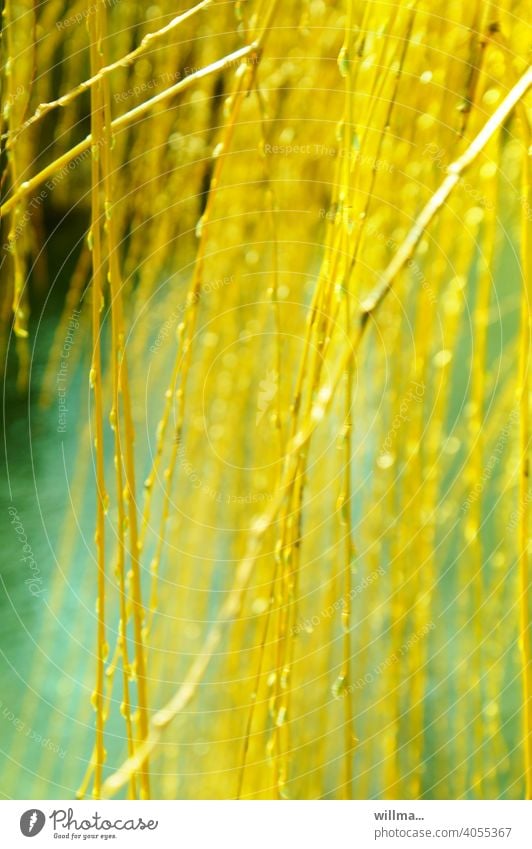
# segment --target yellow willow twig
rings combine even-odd
[[[472,484],[481,479],[484,450],[484,434],[483,429],[486,368],[488,317],[493,285],[492,269],[496,242],[497,179],[498,175],[495,165],[499,143],[498,134],[494,134],[489,145],[494,167],[487,184],[484,219],[474,313],[475,330],[471,366],[471,455],[470,472]],[[469,668],[466,673],[468,679],[474,679],[471,703],[473,729],[472,782],[466,782],[464,792],[469,785],[480,798],[485,798],[487,773],[484,762],[485,742],[485,725],[477,722],[487,698],[482,670],[486,668],[483,638],[484,600],[486,596],[486,573],[481,532],[482,526],[482,493],[470,505],[466,533],[469,553],[472,561],[473,581],[471,588],[476,651],[472,658],[473,672]],[[469,123],[479,114],[477,108],[490,80],[490,41],[488,35],[491,16],[491,1],[477,6],[473,34],[473,55],[461,135],[470,130]],[[428,488],[436,487],[434,479]]]
[[[111,208],[113,193],[111,177],[111,151],[113,143],[111,132],[110,103],[108,80],[102,78],[100,103],[103,114],[104,125],[103,134],[105,142],[102,148],[101,167],[104,189],[104,202],[106,214],[107,240],[109,263],[109,278],[111,301],[112,368],[113,380],[112,403],[110,421],[114,436],[116,494],[118,518],[117,540],[118,544],[116,572],[118,580],[120,617],[118,629],[117,651],[122,659],[122,682],[123,690],[121,711],[125,721],[128,751],[132,756],[135,751],[130,688],[131,668],[129,660],[127,628],[128,619],[125,556],[125,538],[126,524],[123,468],[124,464],[120,428],[120,361],[123,330],[121,322],[120,296],[120,280],[117,280],[117,248],[115,243]],[[101,22],[102,46],[107,34],[105,3],[100,2],[96,10]],[[135,775],[131,775],[129,785],[129,798],[133,799],[137,798],[137,784]],[[98,56],[100,63],[105,62],[103,45]],[[149,793],[149,786],[146,782],[144,786]],[[114,671],[112,666],[107,675]]]
[[[171,403],[175,397],[177,404],[175,433],[170,456],[164,472],[165,486],[160,518],[158,539],[151,566],[153,581],[151,603],[152,611],[156,600],[156,579],[163,547],[170,505],[171,491],[178,457],[182,447],[182,434],[185,412],[186,391],[199,305],[208,231],[213,209],[223,170],[236,126],[236,122],[243,102],[251,88],[256,72],[256,62],[241,66],[237,75],[237,83],[230,100],[231,107],[221,139],[213,153],[214,166],[205,207],[197,229],[199,236],[199,245],[192,280],[186,302],[185,315],[177,330],[178,352],[174,361],[170,386],[166,392],[163,414],[157,429],[157,445],[155,457],[147,481],[147,489],[142,521],[143,532],[148,526],[150,513],[153,481],[162,458],[164,439],[169,421]],[[271,0],[265,19],[260,28],[255,28],[254,51],[257,56],[261,55],[277,8],[279,0]],[[262,0],[256,15],[258,21],[266,0]],[[177,389],[179,376],[182,381]],[[144,532],[140,538],[143,542]]]
[[[177,329],[178,350],[173,364],[170,385],[166,391],[162,417],[157,427],[156,451],[146,483],[146,494],[141,523],[141,544],[143,544],[150,517],[153,484],[161,462],[164,448],[164,440],[170,419],[171,406],[175,398],[177,402],[175,434],[169,459],[164,471],[165,487],[161,511],[158,541],[151,568],[152,574],[156,578],[165,537],[165,527],[168,519],[172,486],[178,457],[183,448],[182,439],[187,384],[200,299],[208,231],[226,157],[232,141],[240,108],[252,84],[256,71],[255,63],[240,66],[243,72],[238,74],[236,87],[231,96],[231,110],[225,125],[222,137],[213,154],[214,166],[204,211],[198,223],[199,243],[192,279],[186,301],[184,316]],[[279,0],[272,0],[264,23],[254,42],[256,53],[260,56]],[[181,381],[178,389],[179,376]]]
[[[522,297],[522,311],[520,337],[520,464],[519,487],[519,570],[520,592],[520,643],[522,662],[525,778],[526,786],[526,799],[532,799],[532,659],[530,601],[530,550],[529,492],[530,470],[529,466],[530,446],[530,358],[532,323],[532,299],[531,270],[532,258],[528,214],[530,199],[530,156],[528,148],[530,134],[526,133],[527,143],[524,150],[522,206],[521,216]]]
[[[97,518],[96,541],[98,567],[97,594],[97,671],[94,704],[96,712],[96,737],[94,756],[94,796],[99,797],[105,758],[104,737],[105,714],[104,705],[104,668],[106,660],[105,588],[106,575],[105,552],[105,524],[106,500],[104,470],[103,411],[101,361],[101,312],[103,296],[102,291],[102,252],[100,222],[101,217],[99,160],[98,149],[103,137],[103,116],[100,85],[91,91],[91,137],[93,144],[91,164],[92,174],[92,185],[91,192],[92,214],[91,228],[93,241],[92,248],[93,275],[92,282],[92,357],[90,381],[94,394],[95,447],[97,490]],[[91,14],[88,22],[91,41],[91,66],[96,67],[99,60],[98,45],[101,37],[100,22],[97,15]]]
[[[289,629],[289,621],[297,617],[297,591],[302,521],[302,504],[307,454],[305,449],[299,453],[297,465],[288,494],[288,504],[280,519],[278,545],[281,557],[280,566],[278,613],[276,635],[276,666],[273,691],[270,701],[274,727],[268,746],[274,765],[276,791],[279,797],[286,795],[287,770],[289,739],[287,716],[289,712],[291,667],[295,636]],[[331,232],[331,243],[314,291],[291,409],[292,415],[289,432],[291,438],[295,436],[300,418],[303,398],[305,402],[303,418],[309,415],[314,390],[318,387],[322,361],[328,336],[328,329],[333,323],[331,302],[338,265],[343,254],[342,247],[346,232],[343,226],[339,235]],[[338,160],[338,172],[335,187],[339,208],[344,212],[346,199],[350,160],[347,147],[344,143],[344,157]],[[346,59],[345,51],[341,50],[338,65],[342,69]],[[349,128],[348,107],[344,119],[344,137]],[[369,10],[369,4],[365,9],[366,16]]]
[[[33,115],[23,123],[9,139],[9,147],[22,131],[23,132],[54,109],[67,106],[78,96],[111,74],[114,70],[127,68],[149,49],[155,42],[169,33],[196,14],[212,4],[215,0],[202,0],[197,5],[173,18],[169,23],[160,29],[144,36],[139,46],[120,59],[103,67],[86,80],[80,83],[64,95],[55,100],[40,104]]]
[[[475,346],[472,358],[472,415],[471,430],[473,441],[471,449],[472,481],[481,480],[484,454],[484,410],[488,341],[488,315],[493,286],[492,272],[495,250],[497,220],[496,216],[497,176],[495,171],[489,179],[486,194],[489,202],[486,206],[482,253],[479,260],[481,265],[477,282],[478,289],[474,315],[475,327]],[[481,714],[486,697],[483,691],[482,670],[486,669],[483,624],[484,617],[483,600],[486,595],[484,559],[481,536],[482,520],[482,499],[480,494],[470,507],[470,530],[468,536],[473,564],[474,584],[473,619],[476,632],[477,653],[473,660],[474,678],[477,682],[473,712],[475,717]],[[486,798],[486,769],[484,763],[482,725],[477,721],[474,731],[475,751],[472,761],[478,765],[474,773],[474,780],[479,792],[479,798]],[[494,136],[494,144],[498,139]]]
[[[61,316],[55,330],[53,340],[50,346],[50,352],[42,380],[38,403],[40,407],[47,408],[50,404],[54,393],[57,376],[57,365],[56,358],[58,352],[61,359],[62,344],[67,334],[68,324],[76,308],[81,308],[84,298],[92,263],[91,254],[85,241],[81,248],[66,296]],[[70,350],[68,380],[73,381],[74,367],[81,354],[81,344]],[[83,321],[85,314],[84,312],[80,320]]]
[[[447,199],[463,174],[483,149],[493,134],[503,123],[532,85],[532,68],[529,67],[513,87],[462,155],[447,168],[447,175],[436,192],[425,205],[407,236],[400,246],[382,277],[380,282],[361,304],[363,321],[365,322],[386,296],[398,272],[410,258],[424,231]]]
[[[319,339],[320,332],[330,342],[341,304],[341,299],[331,302],[334,292],[334,282],[338,276],[337,267],[345,252],[342,248],[342,241],[345,230],[345,225],[337,236],[333,237],[330,249],[333,258],[325,261],[313,302],[309,325],[305,340],[305,351],[301,361],[292,408],[295,414],[291,435],[295,435],[297,428],[303,384],[313,331],[319,336],[315,341],[316,346],[323,345],[322,359],[324,359],[327,348]],[[394,79],[392,95],[387,98],[389,104],[385,121],[377,143],[375,163],[379,157],[396,100],[396,95],[410,40],[409,35],[404,40],[400,53]],[[349,270],[345,273],[344,286],[350,278],[357,261],[366,219],[367,221],[376,175],[375,165],[372,170],[371,184],[364,207],[361,226],[356,239]],[[343,164],[339,158],[339,170],[337,196],[342,216],[349,212],[349,208],[344,209],[347,199],[345,192],[347,185],[347,168],[351,158],[345,154]],[[374,102],[381,99],[386,73],[371,106],[370,116],[364,121],[369,128],[374,107]],[[414,20],[416,1],[409,9],[408,35],[411,31]],[[365,33],[369,25],[367,14],[370,8],[368,3],[360,31]],[[354,92],[358,63],[352,73],[351,87]],[[361,44],[353,46],[353,50],[360,59]],[[378,62],[384,65],[384,46]],[[356,175],[360,167],[357,160],[354,171]],[[317,326],[321,320],[323,326],[320,330]],[[362,135],[363,139],[367,132],[367,127]],[[341,51],[339,62],[344,58]]]
[[[3,14],[5,18],[5,36],[7,55],[5,59],[7,94],[3,108],[7,115],[8,138],[12,137],[26,110],[33,79],[34,37],[35,20],[33,3],[13,3],[7,0]],[[13,329],[15,336],[15,344],[19,360],[18,387],[22,390],[27,385],[30,363],[28,336],[28,323],[29,305],[26,254],[25,207],[22,197],[13,209],[7,241],[13,264],[13,273],[9,288],[12,295]],[[25,166],[31,159],[31,150],[23,148],[11,151],[8,162],[12,185],[16,187],[20,185]],[[19,89],[25,93],[23,98],[18,96]],[[25,19],[21,26],[21,18]]]
[[[384,271],[380,281],[371,293],[361,303],[351,339],[339,356],[338,365],[330,382],[320,390],[308,423],[291,441],[286,452],[283,476],[277,492],[271,501],[268,509],[255,523],[246,555],[239,564],[233,588],[222,607],[218,621],[209,631],[201,649],[183,683],[166,705],[155,714],[146,739],[133,758],[129,758],[103,783],[102,796],[107,797],[118,791],[129,779],[131,773],[137,771],[155,748],[164,730],[185,707],[193,696],[223,635],[225,627],[239,614],[245,594],[259,551],[262,537],[275,520],[288,492],[292,489],[299,465],[299,453],[308,442],[327,411],[349,363],[360,347],[370,318],[376,314],[391,289],[396,278],[413,253],[421,237],[451,193],[468,167],[473,163],[493,135],[508,117],[532,84],[532,69],[529,68],[519,79],[462,155],[447,169],[448,173],[437,190],[422,209],[405,239]]]
[[[259,51],[259,46],[257,42],[253,42],[243,47],[238,49],[205,67],[193,73],[136,107],[113,120],[111,126],[114,134],[126,128],[145,115],[155,106],[159,105],[186,90],[199,80],[225,69],[229,66]],[[44,182],[59,170],[67,168],[70,163],[79,158],[92,146],[92,135],[88,136],[44,168],[36,175],[21,183],[18,188],[0,208],[0,217],[6,216],[23,197],[31,193]]]
[[[268,290],[268,294],[271,299],[274,325],[276,333],[276,359],[277,381],[275,424],[279,436],[280,456],[282,458],[284,441],[283,436],[281,376],[282,366],[282,329],[279,298],[279,242],[276,216],[279,208],[270,166],[266,155],[264,155],[264,179],[265,183],[272,242],[272,262],[273,266],[272,283]],[[258,82],[259,73],[257,69],[255,76],[255,92],[260,115],[261,129],[262,138],[260,144],[262,150],[266,150],[266,145],[270,139],[270,133],[267,127],[267,106]]]
[[[144,640],[144,610],[141,587],[141,569],[139,554],[136,490],[134,458],[134,437],[127,358],[124,339],[122,288],[116,232],[116,217],[113,207],[112,157],[113,137],[108,79],[104,78],[102,95],[105,119],[102,158],[102,172],[104,187],[106,227],[107,231],[111,304],[113,363],[113,402],[117,471],[124,465],[124,492],[118,492],[119,505],[123,498],[128,504],[129,533],[131,564],[131,590],[138,704],[138,720],[141,742],[146,738],[148,730],[148,707],[146,677],[146,660]],[[126,608],[124,564],[123,558],[119,565],[119,576],[121,600],[121,623],[124,638],[122,644],[124,675],[124,712],[129,736],[131,732],[131,720],[128,677],[130,673],[126,644]],[[150,783],[146,760],[139,776],[141,797],[145,799],[150,796]],[[122,509],[119,519],[122,523],[121,534],[124,528],[125,516]],[[122,486],[122,472],[117,474],[117,486]],[[133,741],[129,739],[129,752],[134,750]],[[121,417],[124,421],[123,441],[121,434]],[[135,783],[130,786],[131,795],[135,793]],[[100,5],[102,16],[105,21],[105,12]]]

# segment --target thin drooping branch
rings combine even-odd
[[[405,239],[402,243],[374,289],[364,300],[361,305],[362,316],[368,317],[375,311],[386,296],[396,276],[412,255],[422,235],[438,211],[446,201],[466,169],[472,164],[497,129],[501,126],[532,84],[532,68],[529,68],[520,78],[462,155],[447,168],[447,175],[437,190],[424,207]]]
[[[247,57],[258,52],[258,46],[256,42],[252,42],[184,78],[158,94],[112,121],[112,130],[115,134],[125,129],[146,115],[153,107],[161,104],[183,92],[199,80],[239,63]],[[90,148],[92,143],[92,137],[90,133],[86,138],[70,149],[28,180],[21,183],[18,189],[0,208],[0,218],[8,214],[21,199],[34,191],[57,172],[67,168],[74,161],[83,157]]]
[[[531,310],[531,269],[532,257],[530,237],[530,226],[527,210],[528,206],[523,206],[521,245],[522,273],[519,386],[520,428],[519,508],[519,551],[518,555],[519,571],[520,647],[522,662],[523,718],[525,765],[525,786],[527,799],[532,799],[532,658],[530,596],[530,544],[529,490],[530,470],[529,466],[530,446],[530,359],[532,325]],[[528,205],[530,198],[530,166],[528,145],[531,136],[527,132],[523,169],[523,197]]]

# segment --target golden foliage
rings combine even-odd
[[[2,209],[5,224],[3,312],[7,328],[13,308],[21,386],[28,377],[28,288],[37,285],[32,263],[42,249],[43,219],[50,210],[78,206],[87,227],[42,389],[43,403],[52,398],[58,352],[73,305],[81,303],[91,352],[91,412],[80,416],[79,451],[92,452],[77,493],[90,484],[96,507],[97,644],[95,666],[96,740],[82,791],[108,796],[127,786],[130,797],[385,798],[517,796],[532,793],[532,723],[529,603],[529,144],[530,35],[525,2],[377,2],[204,1],[176,16],[174,4],[145,5],[97,0],[90,5],[49,0],[33,19],[33,3],[7,0],[4,12],[6,178]]]

